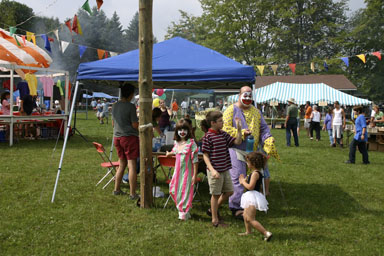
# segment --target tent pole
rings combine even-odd
[[[10,114],[11,116],[10,129],[9,146],[12,146],[13,144],[13,128],[14,124],[13,115],[13,107],[14,101],[13,101],[14,83],[14,72],[13,67],[10,71],[10,106]]]
[[[72,97],[72,101],[71,108],[68,121],[67,123],[67,127],[65,133],[64,142],[62,150],[56,179],[54,188],[51,202],[53,203],[55,198],[56,191],[61,170],[63,160],[65,152],[68,139],[69,133],[72,117],[74,111],[74,107],[76,102],[76,98],[78,89],[79,82],[77,80],[76,83],[74,93]]]

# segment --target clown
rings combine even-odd
[[[243,210],[240,206],[240,202],[244,187],[239,182],[240,173],[246,176],[246,163],[241,152],[246,150],[246,144],[247,136],[253,135],[254,139],[254,145],[253,150],[256,151],[258,147],[259,143],[269,145],[273,144],[274,149],[274,139],[270,133],[270,130],[261,113],[257,108],[252,105],[252,88],[245,86],[241,88],[238,101],[226,109],[223,115],[224,124],[223,129],[225,131],[233,137],[237,136],[236,120],[238,117],[241,121],[243,142],[239,145],[229,149],[231,159],[232,167],[230,170],[234,191],[233,195],[229,199],[229,206],[234,216],[241,218]],[[269,173],[267,167],[264,171],[266,195],[269,195]]]

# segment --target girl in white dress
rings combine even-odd
[[[261,192],[262,186],[262,179],[263,177],[261,171],[265,166],[267,161],[267,156],[259,152],[251,152],[246,156],[248,168],[252,171],[246,179],[241,173],[239,180],[240,184],[244,186],[248,190],[241,196],[241,207],[245,210],[243,215],[246,232],[238,235],[248,235],[252,233],[252,227],[259,231],[260,233],[264,235],[264,240],[268,241],[272,238],[272,233],[266,230],[255,218],[256,214],[256,210],[263,211],[267,212],[268,208],[268,203],[265,197]]]

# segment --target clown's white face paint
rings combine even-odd
[[[179,137],[183,139],[184,138],[188,135],[188,130],[184,129],[180,129],[182,130],[178,130],[178,135],[181,136]]]
[[[245,92],[240,95],[240,101],[243,106],[248,107],[252,104],[252,92]]]

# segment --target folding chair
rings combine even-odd
[[[171,171],[175,166],[176,159],[175,156],[168,156],[162,155],[157,157],[159,163],[159,167],[160,167],[166,179],[166,183],[169,184],[171,180]],[[167,205],[170,199],[172,198],[170,194],[163,208],[165,208]],[[168,172],[168,176],[166,173],[164,169],[164,167],[168,167],[169,168]]]
[[[108,157],[104,148],[102,144],[95,142],[93,142],[93,144],[101,157],[103,162],[101,163],[101,167],[106,168],[108,169],[106,174],[100,180],[96,185],[97,187],[110,173],[112,176],[112,178],[103,186],[103,190],[104,189],[114,180],[116,171],[116,168],[119,167],[119,162],[113,162],[112,163],[111,158]]]

